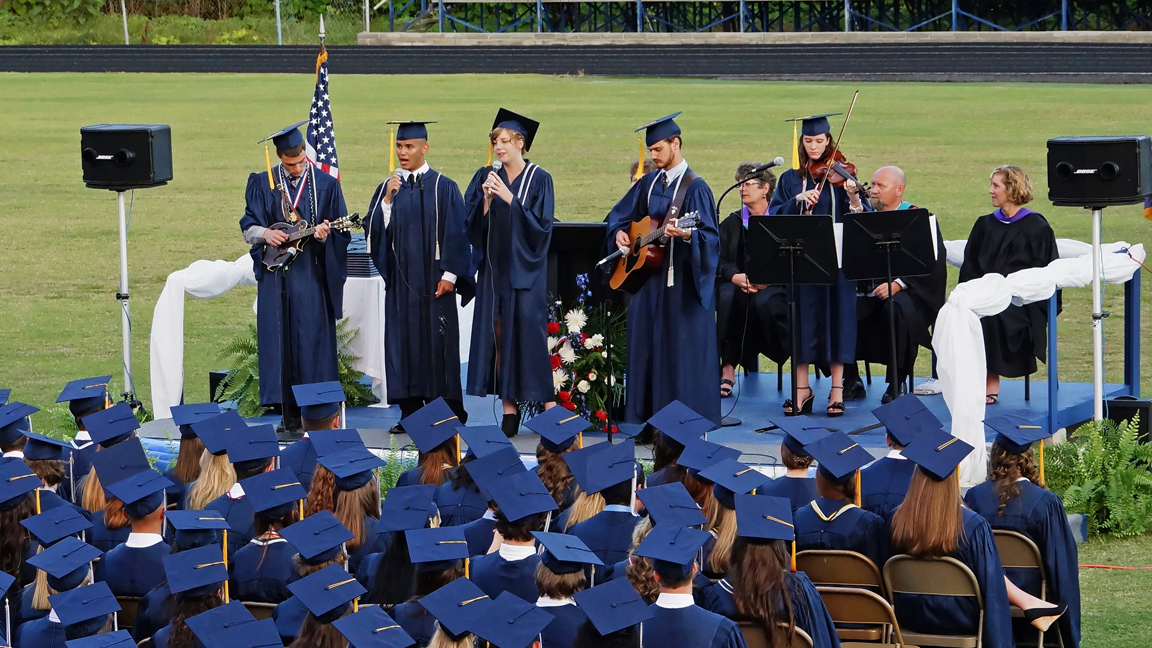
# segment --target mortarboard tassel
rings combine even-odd
[[[396,167],[395,151],[396,141],[396,135],[395,128],[394,126],[390,128],[389,176],[395,173]]]
[[[38,487],[35,491],[35,510],[37,515],[41,514],[41,507],[40,490]]]
[[[492,166],[494,150],[493,144],[490,139],[488,150],[488,155],[486,165],[488,167]]]
[[[470,578],[470,562],[468,556],[464,560],[464,576],[466,579]]]
[[[796,555],[796,544],[794,539],[791,543],[791,572],[797,572]]]
[[[855,505],[859,508],[861,505],[862,498],[861,487],[861,473],[859,469],[857,469],[855,475]]]
[[[638,135],[639,151],[639,157],[637,169],[633,177],[634,181],[638,181],[644,176],[645,149],[643,139],[640,135]]]
[[[228,559],[227,550],[227,529],[221,529],[222,537],[222,551],[224,567],[227,569],[227,557]],[[224,603],[226,604],[230,602],[229,591],[229,584],[227,578],[224,582],[223,597]]]
[[[359,596],[357,596],[353,601],[353,612],[356,613],[359,611]]]
[[[272,175],[272,171],[270,161],[270,156],[267,143],[265,146],[265,150],[266,164],[268,175],[268,179],[270,190],[275,190],[275,186]]]
[[[794,127],[792,149],[792,162],[791,167],[794,171],[798,171],[800,169],[799,146],[798,122],[793,120]]]
[[[1045,487],[1046,482],[1045,478],[1044,455],[1044,441],[1042,438],[1039,442],[1039,448],[1038,453],[1040,486]]]

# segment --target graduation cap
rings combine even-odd
[[[278,520],[289,514],[297,501],[305,499],[307,495],[295,474],[290,469],[277,469],[250,477],[239,482],[255,513],[263,519],[269,521]]]
[[[468,545],[462,525],[436,528],[405,530],[410,559],[422,571],[444,571],[451,568],[459,561],[469,558]]]
[[[90,520],[73,507],[60,506],[22,520],[21,524],[34,538],[41,546],[48,546],[70,536],[75,536],[93,526]]]
[[[436,514],[437,510],[434,500],[436,486],[429,484],[389,488],[381,509],[381,516],[376,526],[377,533],[404,531],[424,528],[429,520]]]
[[[807,136],[815,136],[823,134],[830,133],[830,126],[827,118],[843,114],[841,113],[828,113],[796,118],[786,119],[785,122],[802,122],[802,135]]]
[[[571,447],[580,433],[592,426],[591,422],[581,416],[566,409],[554,407],[527,421],[525,426],[540,435],[540,443],[547,451],[555,453],[561,453]]]
[[[995,443],[1007,453],[1015,455],[1023,454],[1031,448],[1033,443],[1052,436],[1045,426],[1035,424],[1033,421],[1017,415],[1002,415],[984,420],[985,425],[997,433]]]
[[[459,419],[442,397],[436,399],[402,420],[401,425],[422,453],[430,453],[440,445],[456,435]]]
[[[22,436],[30,431],[31,427],[28,417],[40,409],[20,402],[13,402],[0,407],[0,444],[9,445],[17,443]]]
[[[205,546],[163,556],[163,566],[170,590],[172,594],[184,594],[189,597],[199,597],[206,596],[220,588],[229,577],[228,570],[223,560],[220,548],[215,546]]]
[[[528,471],[515,447],[510,446],[500,449],[485,456],[480,456],[467,465],[468,472],[487,502],[494,499],[490,486],[503,477]],[[566,460],[572,456],[585,450],[576,451],[563,455]]]
[[[715,464],[728,459],[738,460],[741,454],[739,450],[702,439],[694,439],[686,443],[677,464],[689,469],[689,473],[695,478],[699,479],[699,472],[706,469]]]
[[[682,482],[673,482],[637,491],[637,498],[641,500],[651,519],[655,524],[670,524],[680,526],[696,526],[706,524],[707,518],[699,506],[693,499]]]
[[[786,498],[771,496],[738,494],[735,499],[736,507],[737,535],[753,542],[759,541],[763,542],[777,540],[791,541],[795,539],[791,502]]]
[[[564,454],[563,458],[578,486],[588,481],[588,470],[596,455],[612,446],[612,444],[604,443],[597,443]],[[472,474],[472,464],[470,464],[470,474]]]
[[[659,142],[681,134],[680,128],[673,119],[683,113],[679,111],[648,123],[636,129],[635,133],[645,129],[645,145],[650,147]]]
[[[647,422],[666,436],[684,445],[693,440],[698,439],[716,427],[712,421],[692,410],[680,401],[676,400],[670,403],[653,415]]]
[[[396,133],[396,141],[401,141],[419,139],[428,139],[427,124],[435,124],[435,121],[391,121],[387,124],[398,126]]]
[[[636,469],[634,441],[630,439],[623,442],[612,444],[601,452],[596,454],[594,460],[588,461],[582,480],[577,483],[585,493],[598,493],[618,484],[631,481],[636,475]]]
[[[25,460],[41,460],[66,461],[70,453],[71,446],[69,442],[26,431],[23,435],[28,438],[23,452]]]
[[[317,421],[325,419],[337,413],[340,408],[340,404],[347,399],[339,380],[301,385],[294,385],[292,389],[297,403],[301,408],[301,416],[303,420]]]
[[[523,472],[499,478],[488,487],[499,508],[499,512],[512,526],[523,526],[528,524],[539,514],[556,510],[557,506],[554,498],[536,474],[531,472]]]
[[[648,605],[626,578],[618,578],[574,594],[573,598],[600,635],[608,635],[628,627],[637,625],[651,618],[655,615]]]
[[[318,457],[324,456],[349,449],[367,449],[357,429],[334,429],[332,430],[321,430],[309,432],[309,438]]]
[[[273,619],[256,620],[240,601],[233,601],[228,604],[216,607],[186,620],[188,627],[204,646],[214,648],[229,646],[249,648],[284,648]]]
[[[804,415],[770,421],[784,433],[783,445],[798,457],[805,457],[809,456],[804,448],[807,445],[815,442],[829,434],[827,428],[817,420]]]
[[[27,560],[29,564],[47,573],[49,587],[59,592],[73,589],[80,586],[88,576],[90,563],[104,553],[100,550],[74,537],[70,536],[45,549]]]
[[[348,449],[319,457],[318,462],[334,474],[336,488],[347,491],[356,490],[371,481],[375,468],[385,465],[385,461],[366,449]]]
[[[192,438],[197,437],[192,424],[217,416],[221,411],[218,403],[212,402],[174,406],[170,408],[173,423],[179,427],[182,438]]]
[[[272,139],[278,153],[291,149],[304,143],[304,135],[299,131],[299,127],[308,122],[304,121],[284,128],[258,141],[257,143],[262,143]]]
[[[233,434],[228,435],[225,442],[227,454],[236,471],[241,472],[253,470],[267,465],[270,460],[279,455],[280,449],[274,426],[267,424],[248,427]]]
[[[826,479],[837,485],[843,484],[853,477],[858,469],[873,461],[872,455],[844,432],[836,432],[828,435],[816,442],[805,446],[805,450],[819,463],[818,471]]]
[[[914,440],[924,428],[939,429],[944,426],[939,420],[915,394],[905,394],[873,410],[873,414],[885,427],[889,435],[902,446],[906,446]]]
[[[103,626],[106,616],[120,610],[120,605],[106,583],[101,581],[82,587],[62,592],[49,597],[49,602],[53,610],[64,626],[78,626],[83,630],[82,634],[93,634]]]
[[[713,491],[714,495],[721,504],[730,509],[735,508],[734,495],[748,493],[770,481],[768,477],[756,469],[732,459],[726,459],[700,472],[700,477],[714,483]]]
[[[378,606],[364,607],[357,613],[338,619],[332,624],[350,644],[351,648],[408,648],[416,643],[390,615]]]
[[[118,631],[103,634],[99,634],[67,641],[65,643],[66,648],[135,648],[136,644],[127,630],[116,630]]]
[[[108,406],[107,386],[111,379],[110,375],[71,381],[67,383],[56,400],[57,403],[68,402],[70,412],[75,418]]]
[[[105,485],[105,489],[123,502],[125,515],[133,519],[141,519],[154,512],[164,504],[164,490],[175,485],[172,481],[159,472],[149,468],[110,485]]]
[[[82,421],[91,438],[92,442],[99,444],[102,448],[108,448],[125,440],[136,430],[140,427],[134,412],[129,404],[122,402],[108,408],[83,417]]]
[[[493,601],[486,595],[469,579],[461,578],[453,581],[420,599],[420,605],[438,621],[442,630],[455,640],[469,633],[474,622],[488,613]]]
[[[7,592],[12,585],[16,581],[15,577],[11,575],[6,572],[0,571],[0,591]]]
[[[712,537],[709,533],[691,528],[672,525],[655,525],[636,549],[634,554],[652,559],[654,569],[662,576],[671,580],[682,580],[691,574],[697,551]]]
[[[180,549],[185,550],[210,545],[216,545],[220,540],[218,531],[231,529],[226,519],[215,510],[206,509],[204,510],[174,510],[166,511],[165,517],[175,530],[175,542]]]
[[[541,560],[545,567],[555,574],[566,574],[582,571],[586,565],[603,565],[602,561],[595,555],[579,537],[563,533],[545,532],[533,532],[533,536],[544,548]]]
[[[500,108],[493,122],[492,131],[502,127],[521,134],[524,138],[524,146],[523,150],[526,154],[530,149],[540,124],[536,121],[511,111],[504,108]]]
[[[279,533],[299,554],[303,561],[313,565],[322,563],[335,558],[343,544],[355,537],[332,513],[322,510],[282,529]]]
[[[227,452],[228,439],[232,436],[240,434],[248,428],[248,423],[234,410],[229,410],[215,416],[192,423],[191,426],[196,435],[200,438],[208,452],[214,455],[221,455]]]
[[[341,616],[347,605],[368,591],[341,566],[333,564],[300,580],[288,584],[289,589],[321,623],[330,623]],[[330,615],[339,612],[334,616]]]
[[[42,482],[30,469],[24,461],[9,461],[0,464],[0,510],[9,510],[21,504],[31,492],[42,486]]]
[[[917,464],[925,475],[936,481],[941,481],[949,477],[961,461],[973,450],[972,446],[941,429],[926,429],[911,443],[900,452],[905,458]]]
[[[151,466],[140,439],[136,438],[100,451],[93,456],[92,463],[98,478],[106,490],[111,485],[117,483],[145,470],[149,470]]]
[[[491,425],[487,426],[457,426],[456,430],[466,444],[468,452],[480,459],[502,449],[514,447],[510,439],[504,435],[499,426]]]
[[[532,603],[528,602],[505,590],[493,602],[484,615],[475,620],[472,632],[496,648],[521,648],[532,645],[536,638],[555,618],[552,614]]]

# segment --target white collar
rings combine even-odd
[[[49,491],[55,493],[56,493],[58,488],[59,484],[50,486],[46,485],[39,488],[39,490],[45,491]]]
[[[305,432],[302,437],[302,439],[310,439],[309,433],[307,432]]]
[[[900,450],[890,449],[886,456],[886,458],[902,460],[907,460],[902,454]]]
[[[1018,483],[1024,481],[1030,481],[1028,478],[1024,477],[1020,477],[1015,481]]]
[[[661,592],[655,603],[656,606],[667,609],[678,609],[687,608],[695,605],[694,599],[692,594],[677,594],[665,592]]]
[[[687,161],[682,159],[681,163],[680,163],[671,169],[664,171],[663,174],[667,179],[667,184],[671,185],[673,183],[684,174],[688,167]]]
[[[86,445],[91,442],[91,438],[89,433],[85,430],[78,430],[74,438],[73,443],[74,447],[77,440],[84,442],[81,446],[77,446],[78,448]]]
[[[483,513],[482,519],[489,520],[493,520],[493,521],[497,519],[495,513],[490,508]]]
[[[150,533],[136,533],[134,532],[129,534],[128,538],[124,545],[130,548],[147,548],[155,545],[164,542],[163,538],[160,534]]]
[[[24,453],[18,450],[16,451],[12,451],[3,453],[3,458],[24,458]]]
[[[232,486],[227,493],[230,499],[236,500],[245,497],[245,493],[241,484],[238,482]]]
[[[536,606],[539,607],[558,607],[566,605],[576,605],[575,601],[571,598],[554,599],[546,596],[542,596],[537,599]]]
[[[403,170],[402,178],[405,182],[411,180],[413,176],[418,176],[423,175],[429,172],[430,168],[429,164],[426,161],[421,167],[414,171]]]
[[[52,623],[60,624],[60,620],[55,610],[51,609],[47,619]]]
[[[265,539],[255,538],[251,539],[249,544],[253,544],[259,546],[266,546],[277,543],[288,542],[278,535],[275,537]]]
[[[533,545],[512,545],[505,542],[500,545],[498,550],[501,557],[505,560],[510,562],[515,561],[520,561],[528,558],[536,554],[536,547]]]
[[[632,509],[626,505],[606,505],[603,510],[607,512],[614,512],[633,513]]]

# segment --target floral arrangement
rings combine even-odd
[[[624,310],[614,313],[604,304],[591,305],[587,273],[577,276],[577,284],[582,291],[576,303],[569,307],[557,300],[553,303],[547,328],[549,349],[553,374],[553,385],[557,403],[568,410],[577,412],[594,423],[600,430],[606,428],[609,408],[622,402],[624,393],[623,378],[625,363],[626,320]],[[612,375],[608,375],[609,350],[606,345],[609,327],[612,327]],[[618,432],[618,427],[612,426],[612,433]]]

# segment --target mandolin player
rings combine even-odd
[[[644,144],[657,168],[634,184],[608,215],[607,246],[610,251],[633,244],[629,229],[648,216],[655,228],[666,224],[662,261],[637,289],[628,306],[627,374],[625,422],[640,423],[676,399],[719,426],[720,421],[719,364],[715,317],[715,279],[719,256],[719,240],[714,198],[708,184],[690,169],[681,152],[681,129],[674,120],[680,112],[639,127],[644,131]],[[694,227],[672,222],[692,216],[699,218]]]
[[[299,128],[305,121],[264,138],[273,142],[280,163],[264,172],[249,174],[245,195],[245,212],[239,223],[245,239],[252,247],[253,267],[258,286],[257,314],[260,396],[262,406],[282,406],[283,430],[293,437],[303,426],[291,386],[338,380],[336,321],[341,318],[344,285],[347,274],[346,253],[351,236],[345,231],[331,231],[328,223],[348,215],[339,181],[313,165],[306,157],[304,138]],[[287,244],[300,247],[283,269],[272,271],[262,262],[265,249]],[[288,243],[288,234],[272,226],[285,223],[315,228],[313,235]]]

